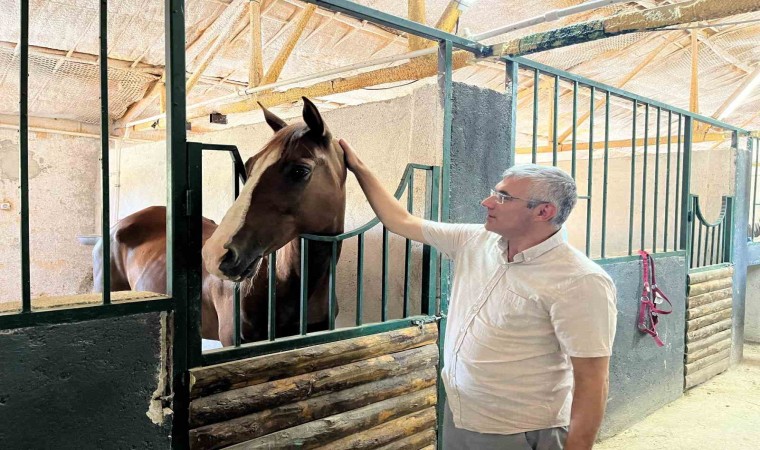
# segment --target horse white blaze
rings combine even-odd
[[[270,151],[255,163],[254,168],[237,199],[226,213],[219,226],[203,247],[203,258],[206,263],[207,270],[220,277],[219,264],[226,251],[224,247],[239,230],[243,227],[247,213],[250,207],[253,193],[258,184],[263,173],[280,159],[281,149],[275,149]]]

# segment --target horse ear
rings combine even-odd
[[[304,120],[310,130],[309,132],[315,139],[323,139],[327,136],[329,132],[316,106],[306,97],[302,97],[304,102],[303,115]]]
[[[266,108],[259,102],[257,102],[262,110],[266,121],[273,130],[276,133],[287,126],[287,123],[274,114]]]

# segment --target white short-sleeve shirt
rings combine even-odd
[[[445,337],[442,376],[455,425],[460,428],[483,433],[509,434],[569,425],[574,380],[569,357],[601,357],[610,356],[616,328],[616,289],[610,277],[599,266],[562,239],[560,232],[545,241],[516,255],[512,264],[507,261],[507,243],[498,235],[485,230],[483,225],[448,224],[426,221],[422,229],[425,240],[455,262]]]

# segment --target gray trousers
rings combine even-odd
[[[443,434],[443,450],[562,450],[567,436],[567,428],[563,427],[544,429],[521,433],[506,435],[482,433],[456,428],[453,421],[453,416],[447,402],[444,409]]]

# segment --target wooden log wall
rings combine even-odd
[[[733,266],[689,274],[688,279],[689,289],[686,320],[685,389],[689,389],[704,382],[728,369],[731,349],[732,307],[732,284]]]
[[[414,327],[191,370],[190,440],[192,449],[232,448],[237,449],[291,449],[420,449],[435,445],[438,356],[436,324]]]

